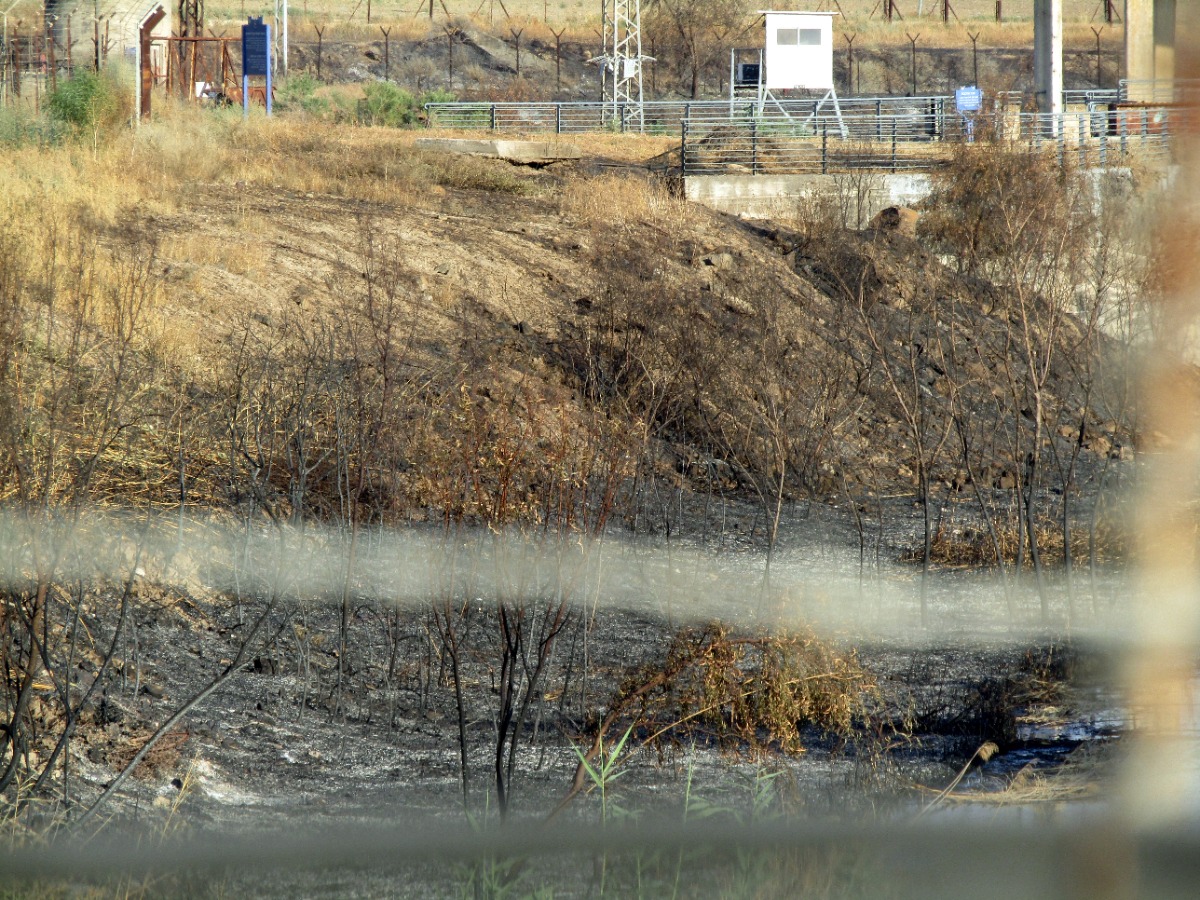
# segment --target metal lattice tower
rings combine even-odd
[[[177,35],[181,37],[203,37],[204,19],[204,0],[178,0]]]
[[[640,0],[602,0],[603,43],[603,56],[594,61],[601,63],[603,87],[602,100],[606,106],[605,117],[618,121],[622,127],[632,127],[640,130],[644,125],[643,107],[642,63],[649,58],[642,55]]]

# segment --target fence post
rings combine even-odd
[[[828,156],[827,151],[828,123],[823,120],[822,125],[821,156],[821,174],[828,174]]]
[[[898,169],[897,148],[897,124],[894,117],[891,124],[891,169],[894,173]]]
[[[1078,137],[1079,161],[1079,166],[1082,171],[1087,168],[1087,142],[1088,134],[1085,123],[1085,114],[1080,113],[1078,117],[1077,133]]]
[[[555,134],[562,134],[562,104],[560,102],[555,104]]]
[[[1107,154],[1108,132],[1107,121],[1104,128],[1101,131],[1099,153],[1099,164],[1102,169],[1107,166]]]
[[[620,124],[620,133],[626,133],[626,118],[627,112],[625,103],[621,103],[618,108],[618,113]]]
[[[881,143],[883,139],[882,128],[882,100],[877,98],[875,102],[876,130],[876,140]]]
[[[758,121],[755,119],[751,121],[751,139],[752,143],[751,148],[752,152],[751,161],[751,170],[754,175],[758,175]]]
[[[490,131],[495,132],[497,128],[497,104],[493,103],[490,108]]]
[[[688,133],[689,125],[688,121],[685,117],[681,124],[681,149],[680,153],[681,169],[681,177],[687,177],[687,151]]]

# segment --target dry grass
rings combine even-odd
[[[984,529],[967,529],[960,532],[940,531],[932,541],[931,563],[947,567],[964,567],[993,566],[997,564],[996,548],[988,534]],[[1095,531],[1096,562],[1106,565],[1128,560],[1129,535],[1110,523],[1100,523]],[[1038,528],[1038,546],[1044,565],[1060,565],[1064,559],[1062,530],[1056,523],[1046,523]],[[997,525],[997,537],[1004,564],[1015,564],[1021,548],[1018,543],[1019,533],[1011,522]],[[1086,527],[1071,529],[1071,550],[1074,563],[1080,567],[1089,565],[1091,559],[1092,535]],[[906,562],[922,562],[923,548],[917,547],[902,554],[901,559]],[[1031,565],[1026,547],[1024,557],[1026,565]]]
[[[505,28],[514,23],[547,23],[556,29],[566,26],[589,27],[600,19],[597,0],[503,0],[503,5],[497,0],[434,0],[433,28],[440,29],[446,18],[442,2],[453,17],[473,20],[481,25]],[[356,0],[303,0],[290,6],[290,21],[313,21],[367,26],[367,3]],[[372,0],[370,28],[377,30],[377,25],[392,25],[414,32],[429,28],[428,4],[417,0]],[[249,15],[271,15],[274,5],[257,0],[244,4],[225,0],[221,3],[206,5],[206,15],[221,21],[244,21],[243,13]]]
[[[38,320],[40,305],[33,301],[36,283],[57,256],[54,292],[63,304],[80,295],[95,299],[69,310],[99,354],[113,314],[105,298],[121,296],[132,284],[129,265],[146,262],[149,281],[139,300],[136,330],[129,345],[147,367],[145,386],[129,385],[131,403],[165,417],[168,409],[155,398],[167,386],[153,369],[155,360],[167,360],[190,372],[190,381],[205,384],[212,365],[211,333],[192,309],[180,315],[179,298],[202,295],[214,278],[260,281],[269,251],[262,236],[272,230],[264,218],[275,194],[345,198],[418,208],[437,204],[441,186],[514,194],[529,192],[532,181],[503,162],[423,153],[411,148],[416,133],[333,125],[301,120],[250,118],[165,103],[156,120],[136,130],[111,133],[95,148],[69,142],[60,146],[16,148],[0,156],[0,242],[7,248],[3,267],[18,279],[16,307],[33,343],[20,349],[29,383],[48,374],[66,337]],[[92,500],[126,502],[132,497],[167,496],[170,467],[156,431],[133,429],[111,443],[82,426],[68,438],[85,453],[97,452],[98,476],[89,491]],[[197,188],[227,192],[229,202],[219,215],[217,238],[209,222],[195,231],[151,224],[191,214],[190,194]],[[71,494],[73,472],[66,466],[34,467],[24,489],[39,483],[57,497]],[[24,398],[32,435],[41,427],[43,399],[34,391]],[[101,402],[104,389],[86,385],[91,360],[84,355],[79,366],[82,396]],[[5,477],[0,484],[0,496],[11,497],[18,479]],[[211,448],[196,450],[204,460]]]
[[[663,231],[685,227],[695,214],[685,199],[674,196],[659,182],[631,176],[608,174],[585,180],[573,180],[564,188],[561,199],[561,208],[563,213],[592,226],[609,226],[621,229],[630,229],[645,224]]]
[[[1009,0],[1004,5],[1004,23],[995,23],[995,0],[957,0],[951,4],[957,16],[943,25],[940,0],[923,0],[924,15],[918,16],[918,0],[898,0],[897,6],[904,17],[889,24],[882,19],[877,0],[839,0],[844,16],[834,21],[839,46],[845,34],[857,35],[856,48],[908,46],[907,33],[922,35],[917,47],[970,47],[968,32],[978,35],[979,47],[1031,46],[1033,0]],[[389,29],[392,40],[422,41],[442,39],[447,18],[440,2],[435,2],[432,21],[424,4],[394,0],[373,0],[370,23],[367,19],[367,4],[342,0],[312,0],[290,6],[291,39],[295,41],[316,41],[315,25],[322,26],[325,41],[382,41],[381,26]],[[459,26],[476,28],[506,38],[512,30],[521,30],[523,42],[538,40],[552,44],[555,31],[565,30],[563,41],[598,44],[599,10],[595,0],[504,0],[503,8],[498,0],[445,0],[445,5]],[[1093,47],[1095,38],[1089,27],[1103,25],[1095,0],[1064,0],[1064,41],[1068,47]],[[244,21],[244,15],[272,16],[273,6],[259,2],[240,4],[227,1],[205,7],[208,17],[230,29]],[[1123,30],[1119,22],[1104,33],[1110,45],[1120,39]],[[814,10],[835,10],[832,0],[805,5]]]

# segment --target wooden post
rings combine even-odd
[[[318,43],[316,63],[316,76],[317,80],[321,80],[322,57],[323,49],[323,37],[324,27],[313,25],[318,37]]]
[[[565,27],[556,33],[553,29],[550,29],[556,40],[555,49],[556,71],[556,95],[561,94],[561,39],[566,29]]]
[[[47,40],[46,44],[47,52],[47,64],[49,77],[50,91],[55,91],[57,87],[57,74],[56,43],[51,30],[47,28]]]
[[[384,45],[385,81],[390,81],[390,28],[379,27],[384,36]]]
[[[517,78],[520,78],[520,51],[521,45],[520,40],[524,29],[517,29],[515,30],[510,28],[510,34],[514,37],[516,53],[515,74]]]
[[[916,44],[920,36],[919,32],[914,36],[905,31],[906,37],[911,41],[911,96],[915,97],[917,95],[916,84]]]
[[[855,33],[848,35],[843,34],[844,39],[848,42],[848,86],[847,88],[849,94],[854,92],[854,62],[853,45],[857,35]]]

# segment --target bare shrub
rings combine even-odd
[[[804,752],[802,728],[810,724],[845,738],[868,713],[867,701],[874,686],[870,676],[858,663],[853,652],[846,653],[806,631],[773,635],[738,635],[721,623],[682,630],[674,636],[664,658],[628,675],[607,705],[608,714],[597,730],[602,736],[618,721],[632,722],[643,736],[642,744],[651,746],[695,740],[714,741],[727,750]]]

